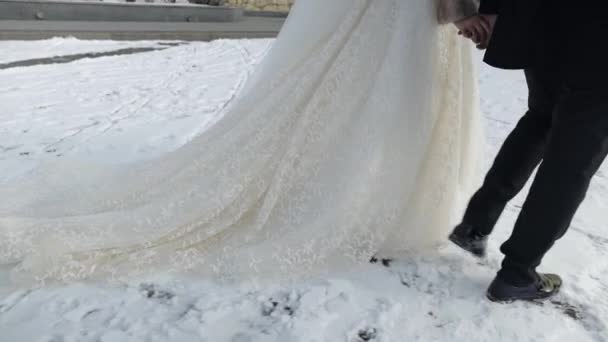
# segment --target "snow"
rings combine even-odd
[[[499,305],[488,302],[483,295],[502,258],[497,247],[507,238],[525,194],[520,195],[508,208],[491,240],[489,258],[481,263],[447,244],[434,256],[404,256],[389,266],[365,265],[322,279],[313,279],[287,287],[274,284],[243,284],[223,287],[208,280],[186,276],[174,277],[158,274],[130,283],[82,283],[52,286],[40,289],[8,289],[5,271],[0,273],[0,342],[25,341],[232,341],[351,341],[608,341],[608,231],[602,228],[607,225],[608,183],[605,165],[593,182],[588,198],[574,221],[570,232],[547,257],[542,269],[561,273],[566,282],[563,293],[550,303]],[[118,162],[150,158],[177,148],[218,120],[270,45],[271,40],[222,40],[209,43],[187,43],[145,53],[78,60],[70,63],[0,69],[0,180],[6,181],[45,160],[69,155]],[[481,65],[479,75],[487,140],[485,161],[488,166],[499,146],[526,107],[526,90],[522,72],[497,71]],[[118,49],[153,42],[127,43],[78,41],[70,38],[31,42],[0,42],[1,62]]]
[[[209,43],[196,43],[140,54],[79,60],[68,64],[55,64],[13,68],[1,70],[0,99],[4,109],[0,113],[0,164],[5,178],[36,165],[41,160],[68,155],[89,156],[114,162],[149,158],[178,147],[216,120],[252,71],[254,66],[269,46],[270,41],[220,41]],[[57,40],[42,41],[41,46],[54,45]],[[12,41],[6,45],[15,46]]]
[[[80,40],[73,38],[54,38],[43,41],[5,41],[1,43],[0,65],[18,61],[69,55],[84,53],[94,53],[111,51],[130,48],[136,48],[151,47],[158,48],[162,47],[161,42],[151,41],[119,41],[97,40]]]

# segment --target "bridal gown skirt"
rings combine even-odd
[[[405,250],[429,251],[437,241],[443,240],[478,178],[477,162],[480,145],[478,98],[470,45],[459,39],[453,27],[437,25],[434,2],[426,0],[299,0],[273,48],[238,98],[219,122],[178,150],[154,160],[113,166],[65,160],[43,165],[21,178],[0,186],[0,264],[11,265],[14,281],[45,281],[93,278],[114,279],[161,270],[194,272],[224,281],[270,276],[292,278],[368,261],[372,255],[397,256]]]

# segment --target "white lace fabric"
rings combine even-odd
[[[405,249],[426,250],[446,234],[478,177],[477,160],[480,143],[478,99],[470,45],[460,40],[451,27],[437,25],[435,3],[425,0],[308,0],[297,2],[284,30],[245,90],[219,122],[181,148],[152,161],[116,166],[104,166],[64,160],[44,166],[22,178],[0,186],[0,225],[0,264],[16,264],[12,271],[15,281],[43,282],[98,278],[111,279],[135,276],[159,270],[196,272],[222,281],[274,276],[285,280],[369,260],[372,255],[398,256]],[[319,23],[309,14],[324,10]]]

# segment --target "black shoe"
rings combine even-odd
[[[487,296],[490,301],[501,303],[510,303],[519,300],[530,301],[543,300],[552,297],[558,293],[562,285],[562,280],[558,275],[550,274],[539,274],[538,280],[529,286],[520,287],[512,285],[497,277],[490,286],[487,292]]]
[[[485,257],[487,248],[488,236],[485,236],[474,231],[473,227],[470,225],[462,223],[456,227],[450,235],[449,240],[463,249],[469,252],[475,256],[481,258]]]

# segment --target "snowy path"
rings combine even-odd
[[[567,282],[563,293],[554,302],[543,304],[494,305],[482,296],[500,261],[498,246],[508,235],[523,196],[515,200],[499,224],[487,262],[479,263],[447,245],[435,257],[405,257],[389,266],[368,265],[324,279],[311,280],[289,288],[249,283],[227,289],[200,279],[169,279],[161,275],[128,284],[77,284],[34,290],[6,291],[0,271],[0,342],[25,341],[233,341],[350,341],[608,341],[608,211],[608,169],[606,165],[595,179],[587,199],[568,234],[548,256],[543,269],[560,272]],[[150,158],[178,147],[216,121],[272,42],[266,41],[217,41],[210,43],[192,43],[140,54],[79,60],[71,63],[12,68],[0,71],[0,177],[6,180],[34,166],[41,160],[69,155],[117,162]],[[525,108],[526,92],[522,74],[518,72],[501,72],[481,67],[480,78],[487,139],[486,164]],[[112,41],[103,46],[70,40],[34,42],[0,42],[1,62],[116,49]]]
[[[41,65],[32,67],[12,68],[0,71],[0,101],[3,105],[0,114],[0,163],[8,172],[2,176],[9,176],[32,166],[42,159],[71,154],[81,157],[92,156],[114,162],[147,158],[178,147],[215,121],[251,72],[254,65],[269,46],[270,41],[216,41],[212,43],[196,43],[140,54],[92,59],[84,59],[68,64]]]
[[[76,54],[85,52],[88,53],[109,51],[127,48],[154,47],[158,47],[161,42],[151,41],[127,41],[79,40],[72,38],[55,38],[43,41],[4,41],[0,43],[0,64],[32,59],[43,58]]]

